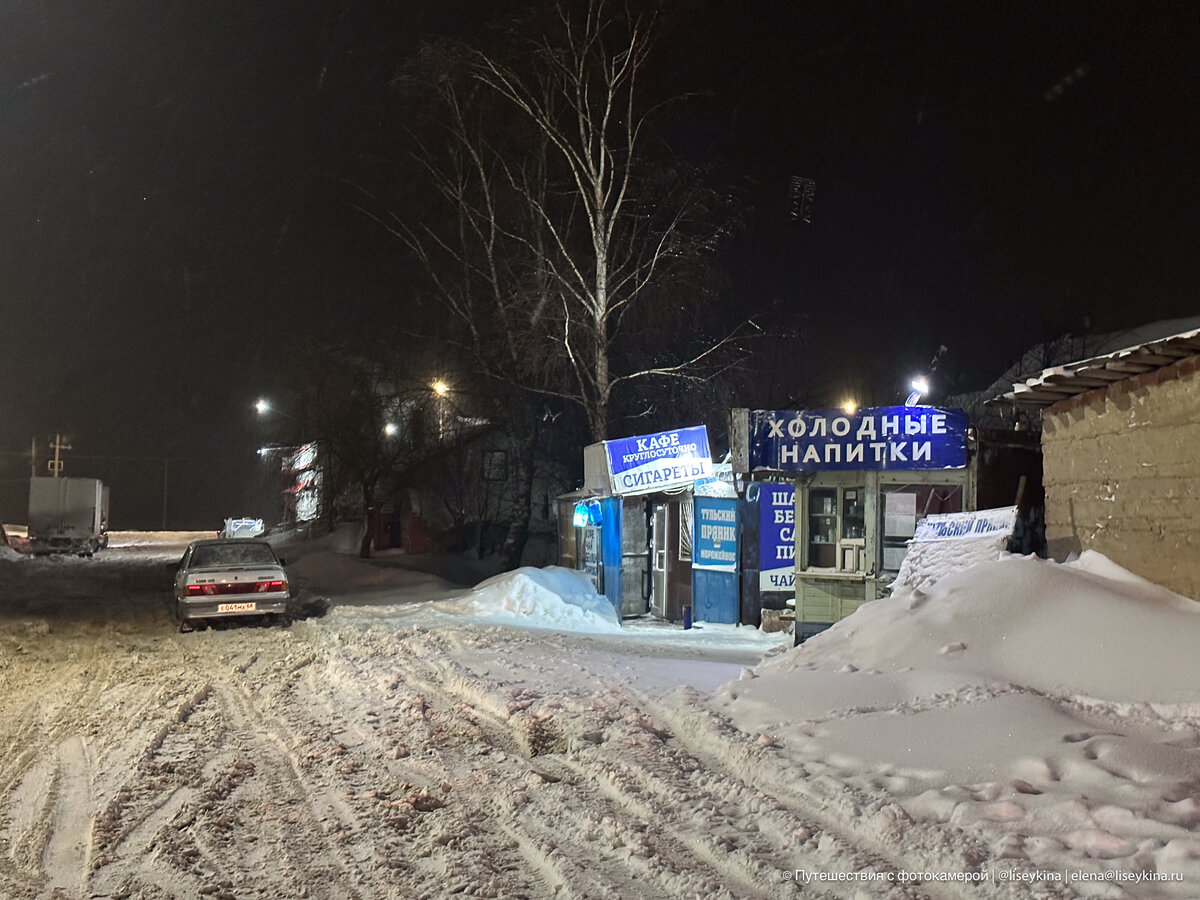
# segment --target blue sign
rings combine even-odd
[[[705,426],[698,426],[650,435],[604,441],[614,493],[618,496],[647,493],[690,485],[698,479],[710,478],[714,473]]]
[[[795,524],[795,487],[791,484],[776,484],[762,483],[759,488],[760,542],[760,566],[759,587],[761,592],[784,592],[791,593],[794,589]]]
[[[964,468],[967,464],[967,441],[968,417],[964,411],[918,406],[900,406],[863,409],[851,415],[840,409],[807,411],[749,410],[747,458],[749,471],[760,470],[809,472],[837,470],[927,470]]]
[[[738,535],[737,500],[725,498],[695,497],[694,502],[694,527],[692,564],[693,568],[730,572],[737,571],[739,546]]]

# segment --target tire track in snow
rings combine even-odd
[[[612,697],[605,728],[618,732],[599,744],[567,735],[555,721],[531,705],[511,711],[505,699],[506,687],[470,673],[443,653],[422,653],[406,664],[406,679],[416,684],[415,667],[427,669],[419,684],[421,690],[440,697],[445,705],[457,707],[491,735],[492,742],[522,755],[539,778],[571,785],[567,806],[542,823],[525,821],[523,832],[513,835],[546,873],[551,883],[579,883],[580,878],[596,883],[596,872],[571,872],[571,860],[555,860],[553,848],[562,835],[561,819],[589,806],[597,811],[590,822],[577,816],[576,829],[617,832],[622,822],[633,837],[634,850],[623,863],[623,871],[610,876],[615,883],[630,882],[643,894],[652,893],[655,880],[663,897],[677,896],[682,882],[693,882],[696,895],[721,896],[719,885],[737,897],[775,897],[785,864],[771,869],[758,858],[777,854],[777,848],[766,846],[745,825],[725,816],[724,827],[737,836],[714,837],[708,823],[688,823],[673,804],[656,802],[657,796],[679,797],[679,790],[663,790],[664,783],[682,778],[693,795],[706,789],[673,770],[679,762],[645,742],[646,734],[615,717],[629,711],[633,696]],[[628,749],[642,741],[639,763],[630,763],[625,753],[603,749],[604,743]],[[558,710],[575,721],[589,719],[588,710],[580,708]],[[714,793],[706,798],[715,808],[725,800]],[[656,765],[653,772],[641,765],[641,757]],[[655,869],[663,860],[678,871]],[[594,735],[594,730],[585,725],[576,730]],[[568,743],[575,745],[575,752],[565,753]],[[650,742],[661,742],[660,736],[650,735]],[[526,821],[537,813],[524,812]],[[751,849],[734,849],[739,843]]]
[[[163,707],[140,731],[140,750],[123,754],[135,760],[100,817],[97,866],[92,884],[100,894],[155,890],[143,877],[147,858],[155,860],[155,870],[169,869],[172,878],[197,896],[245,889],[265,875],[277,887],[301,895],[306,882],[337,883],[337,865],[319,865],[327,857],[313,851],[312,836],[323,833],[316,818],[303,814],[307,801],[303,786],[297,787],[287,752],[257,732],[269,730],[239,686],[226,683],[210,657],[204,667],[216,676],[212,681],[188,684],[182,676],[172,688],[175,705]],[[245,816],[256,813],[262,817],[246,826]],[[346,891],[335,896],[357,898],[358,892]]]
[[[94,758],[100,749],[96,742],[84,738],[94,730],[88,725],[97,708],[103,708],[102,695],[114,681],[121,662],[76,639],[74,632],[60,642],[58,631],[47,626],[45,635],[36,624],[26,626],[41,639],[30,654],[37,662],[21,668],[24,682],[7,685],[2,702],[17,702],[4,710],[3,721],[17,723],[7,734],[7,751],[0,755],[0,780],[4,785],[0,821],[6,822],[7,858],[13,866],[9,876],[23,885],[29,896],[40,896],[41,884],[76,895],[86,884],[91,848],[91,833],[97,769]]]
[[[61,891],[68,895],[85,894],[89,867],[92,820],[91,779],[87,748],[82,738],[75,737],[61,745],[58,752],[58,774],[54,791],[52,825],[43,857],[43,867],[46,878],[40,897],[51,898]]]
[[[840,844],[875,859],[877,868],[895,873],[918,870],[931,872],[974,871],[987,862],[994,862],[982,843],[959,830],[915,823],[896,803],[871,796],[842,781],[824,778],[781,781],[775,777],[770,752],[749,735],[737,730],[723,715],[704,707],[704,701],[695,696],[686,706],[677,707],[663,701],[642,698],[661,720],[670,723],[676,738],[707,765],[744,773],[747,783],[814,824]],[[977,885],[925,882],[906,895],[948,900],[978,896]],[[1014,885],[989,882],[989,898],[1020,898],[1027,895]],[[812,870],[828,869],[828,860],[816,860]],[[1015,860],[1003,860],[1005,868],[1019,867]],[[863,867],[853,864],[842,869]]]
[[[221,783],[237,773],[239,765],[252,767],[245,778],[259,817],[254,824],[255,846],[266,846],[269,855],[282,856],[271,863],[291,872],[290,880],[297,884],[324,884],[338,889],[340,897],[360,898],[364,895],[354,885],[365,880],[353,847],[358,817],[325,780],[307,779],[292,746],[296,743],[279,719],[266,716],[244,684],[223,682],[214,686],[214,696],[225,722],[228,760],[207,785],[207,797],[218,807],[214,812],[219,821],[223,815],[234,821],[244,812],[241,799],[230,796],[238,785]],[[232,862],[246,854],[245,846],[232,845],[225,851],[233,854]],[[298,831],[308,839],[294,847],[290,836]],[[221,811],[224,805],[234,807],[226,814]],[[218,769],[216,759],[209,766]]]
[[[794,856],[780,860],[780,852],[801,854],[799,861],[813,871],[831,871],[835,856],[840,870],[873,871],[885,877],[906,870],[896,850],[823,813],[824,800],[816,803],[799,802],[784,792],[771,792],[745,773],[772,762],[767,754],[750,752],[753,738],[736,731],[739,756],[708,753],[704,742],[676,741],[677,735],[655,728],[649,717],[691,718],[691,703],[683,713],[629,689],[618,692],[606,706],[636,720],[641,712],[647,721],[630,726],[611,716],[604,726],[616,732],[599,742],[578,739],[590,726],[575,726],[573,735],[561,739],[577,751],[570,755],[539,756],[526,732],[548,730],[545,721],[536,718],[531,704],[511,715],[505,706],[506,686],[473,674],[445,654],[445,639],[429,637],[444,652],[420,654],[422,663],[437,673],[425,682],[432,691],[440,685],[478,712],[485,709],[493,726],[507,734],[510,744],[534,756],[533,763],[544,774],[559,766],[554,777],[571,780],[573,786],[589,785],[617,809],[664,824],[660,837],[679,836],[678,810],[699,805],[725,811],[714,821],[682,826],[685,836],[675,851],[739,885],[739,896],[773,895],[784,882],[784,871],[795,867]],[[919,887],[878,882],[875,896],[944,898],[963,896],[951,887],[935,883]],[[642,763],[668,757],[670,745],[678,745],[716,789],[709,792],[671,764],[650,768]],[[641,731],[663,741],[661,754],[642,754],[632,763],[626,753],[607,751],[606,746],[630,747]],[[555,693],[551,703],[568,703],[558,718],[569,718],[573,724],[588,719],[588,711],[581,699]],[[827,896],[861,896],[861,884],[824,884]],[[773,836],[758,836],[744,826],[747,820],[773,823]],[[675,732],[687,732],[673,722]],[[713,829],[724,832],[714,840]],[[929,868],[939,872],[943,864]]]
[[[419,663],[411,659],[405,670],[405,686],[433,699],[438,707],[460,722],[466,723],[488,744],[511,756],[499,763],[489,762],[509,784],[508,792],[489,791],[471,802],[487,822],[477,826],[506,836],[520,855],[521,860],[543,883],[535,896],[558,895],[607,898],[673,896],[673,891],[655,891],[648,868],[600,854],[600,848],[584,863],[559,850],[564,840],[595,828],[606,818],[612,823],[623,811],[594,792],[583,795],[585,786],[572,779],[564,796],[547,811],[532,801],[530,794],[550,790],[564,778],[552,773],[551,757],[541,752],[534,730],[509,720],[496,711],[496,698],[465,689],[470,680],[456,677],[423,657]],[[424,676],[416,674],[418,665],[426,669]]]
[[[734,801],[707,789],[682,770],[677,759],[669,758],[673,736],[654,728],[649,714],[659,709],[640,693],[614,690],[605,705],[602,727],[615,733],[596,741],[597,727],[575,724],[573,736],[560,735],[559,742],[576,750],[570,754],[540,755],[536,736],[549,730],[545,720],[530,714],[532,704],[511,714],[505,702],[506,686],[471,673],[447,655],[444,637],[429,635],[443,653],[421,653],[419,662],[436,673],[424,682],[428,690],[445,693],[466,703],[477,716],[481,711],[506,743],[529,756],[536,770],[570,782],[577,791],[585,786],[609,804],[610,817],[625,814],[660,825],[654,836],[675,859],[691,859],[690,871],[711,870],[716,884],[723,878],[737,885],[739,896],[775,896],[791,861],[778,858],[781,845],[788,853],[802,842],[792,836],[797,831],[821,834],[827,848],[832,841],[845,864],[882,873],[899,871],[888,858],[848,836],[819,827],[819,819],[771,797],[778,810],[758,811],[747,817],[745,811],[756,806],[760,790],[720,758],[689,753],[704,777],[720,791],[734,790]],[[730,810],[715,823],[726,833],[713,837],[714,822],[681,823],[679,810],[698,806]],[[580,699],[558,693],[551,702],[571,704],[558,717],[586,723],[590,712]],[[743,822],[748,817],[759,823],[773,814],[783,820],[777,824],[775,844],[755,835]],[[625,749],[646,738],[662,743],[660,750],[640,754],[635,762]],[[858,889],[850,883],[842,891],[826,886],[826,896],[854,896]],[[897,885],[887,896],[914,897],[926,894]],[[813,869],[828,868],[829,859],[824,853]],[[666,763],[651,770],[644,763],[666,759]],[[761,862],[773,858],[774,868]]]
[[[361,815],[363,829],[376,836],[379,866],[409,873],[408,890],[415,896],[442,897],[457,890],[489,896],[531,897],[549,894],[536,872],[543,861],[524,857],[522,848],[530,845],[518,831],[508,832],[512,809],[498,812],[490,797],[492,780],[512,774],[493,770],[496,756],[480,756],[482,743],[495,744],[473,719],[463,715],[456,700],[414,675],[414,666],[423,666],[410,651],[396,649],[405,639],[388,632],[376,652],[343,654],[341,647],[331,647],[323,670],[307,672],[307,679],[321,682],[326,690],[315,698],[329,716],[330,731],[348,768],[347,789]],[[347,721],[339,711],[367,704],[366,722]],[[378,659],[398,657],[394,666],[378,667]],[[363,789],[367,774],[373,789]],[[516,746],[505,746],[517,758]]]
[[[427,807],[406,813],[404,852],[418,863],[406,866],[421,884],[411,886],[415,895],[440,897],[459,889],[489,896],[538,897],[565,891],[567,896],[600,896],[594,891],[581,893],[578,885],[594,885],[604,860],[578,863],[541,838],[539,828],[527,829],[520,820],[528,815],[524,802],[529,788],[559,780],[548,776],[544,781],[528,763],[528,744],[486,715],[476,716],[459,695],[440,684],[448,674],[428,658],[445,650],[440,638],[390,632],[370,637],[371,646],[364,649],[361,634],[347,655],[340,644],[330,648],[326,670],[308,675],[322,679],[331,691],[321,702],[338,707],[340,686],[353,686],[354,698],[344,697],[346,703],[367,704],[376,725],[340,733],[356,754],[375,752],[375,776],[382,767],[395,778],[427,785],[418,795],[419,806],[429,790]],[[560,835],[562,818],[571,819],[573,803],[557,803],[553,830]],[[635,882],[622,871],[616,881],[634,892]],[[621,891],[611,891],[603,896],[622,897]],[[388,659],[389,665],[380,668],[379,659]]]

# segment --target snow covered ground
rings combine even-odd
[[[1089,554],[1071,566],[1010,557],[873,604],[801,647],[753,629],[706,625],[689,631],[648,621],[618,623],[577,574],[558,569],[519,570],[467,589],[402,567],[403,559],[360,560],[329,545],[284,549],[310,616],[287,629],[236,626],[179,635],[165,605],[173,563],[188,535],[129,535],[92,560],[0,558],[0,898],[240,898],[575,897],[1198,897],[1200,885],[1200,656],[1195,650],[1200,608]]]

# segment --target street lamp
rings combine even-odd
[[[441,379],[434,380],[430,386],[434,393],[440,397],[445,397],[449,391],[449,385]]]
[[[260,416],[264,415],[272,410],[270,402],[267,399],[259,397],[256,401],[254,405],[256,411]]]
[[[395,423],[391,422],[387,422],[384,427],[384,432],[387,437],[393,437],[398,433],[399,429]]]
[[[912,380],[911,385],[912,391],[907,398],[904,405],[907,406],[913,406],[917,405],[922,397],[928,394],[930,389],[928,381],[925,376],[918,376]]]

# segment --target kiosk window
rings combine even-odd
[[[808,543],[809,548],[808,561],[809,568],[834,568],[836,564],[836,546],[838,526],[837,519],[837,489],[812,489],[809,494]]]
[[[856,488],[843,491],[842,516],[842,537],[846,539],[865,539],[865,514],[863,490]]]
[[[865,490],[860,486],[841,488],[811,488],[808,493],[807,544],[807,568],[853,573],[862,571],[864,562],[863,551],[865,543]]]
[[[893,485],[884,487],[880,511],[882,543],[882,570],[888,572],[898,572],[907,553],[909,541],[915,532],[916,524],[927,515],[963,511],[963,493],[960,485]]]
[[[898,571],[907,552],[907,542],[914,534],[917,517],[916,508],[917,495],[913,492],[899,491],[884,494],[883,515],[883,570],[888,571]]]

